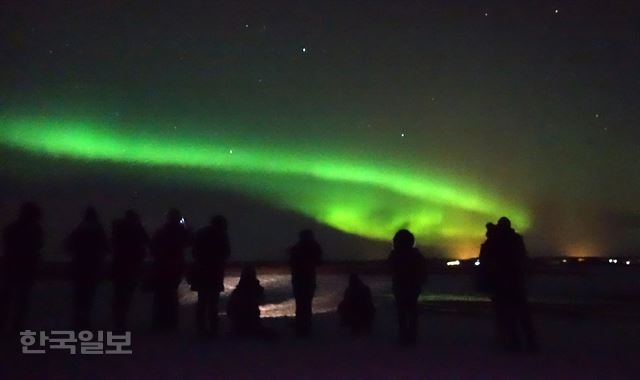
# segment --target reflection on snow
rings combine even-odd
[[[265,288],[266,304],[260,307],[262,318],[291,317],[295,316],[295,301],[292,296],[292,291],[289,274],[265,274],[263,275],[258,275],[261,285]],[[346,276],[336,275],[330,275],[328,276],[319,276],[317,289],[313,302],[313,313],[318,314],[327,313],[335,311],[340,300],[344,289],[346,286]],[[183,281],[179,288],[179,301],[181,305],[190,305],[197,303],[197,293],[191,290],[189,285]],[[225,309],[224,304],[226,299],[237,285],[239,281],[239,275],[231,275],[224,278],[225,291],[221,294],[222,303],[221,312]]]
[[[432,275],[419,301],[426,303],[449,302],[489,302],[485,295],[474,292],[474,282],[472,277],[465,278],[461,276]],[[295,316],[295,302],[292,296],[291,278],[289,274],[258,274],[259,281],[265,289],[266,303],[260,307],[262,318],[291,317]],[[313,313],[318,314],[334,312],[343,295],[344,290],[348,284],[348,274],[322,274],[318,276],[318,284],[313,302]],[[376,306],[393,308],[390,278],[384,275],[362,275],[362,280],[370,287]],[[238,272],[227,275],[224,282],[225,290],[221,296],[221,304],[220,311],[224,314],[226,300],[239,281]],[[182,305],[191,305],[197,303],[197,293],[190,290],[189,285],[184,282],[179,287],[179,300]]]

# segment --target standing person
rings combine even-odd
[[[496,269],[496,241],[495,237],[496,233],[496,225],[490,222],[486,224],[486,234],[485,232],[486,240],[481,245],[478,259],[480,264],[477,271],[476,286],[482,292],[492,294],[495,286],[493,282]]]
[[[415,241],[414,235],[407,230],[403,229],[397,232],[393,239],[393,249],[388,258],[388,262],[390,266],[392,274],[392,286],[397,308],[399,331],[399,336],[401,344],[415,344],[417,340],[418,321],[417,316],[418,307],[417,302],[422,289],[423,284],[427,279],[426,260],[418,249],[414,247]]]
[[[520,329],[524,334],[526,348],[531,351],[537,351],[538,345],[536,334],[531,317],[528,302],[525,277],[527,254],[522,236],[513,229],[508,218],[502,217],[498,222],[495,232],[495,269],[492,282],[494,288],[492,297],[496,313],[496,318],[499,330],[504,336],[503,346],[508,350],[521,350]]]
[[[479,291],[485,293],[490,297],[492,305],[497,315],[499,314],[496,305],[495,293],[496,289],[496,283],[497,257],[497,241],[496,237],[497,227],[494,223],[490,222],[486,224],[486,239],[481,245],[478,259],[480,264],[477,270],[476,286]],[[501,324],[496,317],[495,330],[495,339],[497,344],[501,344],[504,338]]]
[[[28,315],[32,289],[43,243],[43,233],[41,225],[41,212],[39,206],[34,203],[28,202],[21,205],[18,218],[4,229],[3,236],[3,255],[0,276],[0,332],[9,319],[13,330],[22,331]]]
[[[216,337],[218,332],[218,309],[220,294],[224,289],[224,278],[226,262],[230,255],[230,244],[227,232],[228,226],[225,217],[221,215],[217,215],[211,218],[210,224],[197,231],[192,252],[194,260],[192,275],[192,289],[198,292],[198,299],[196,311],[196,321],[199,334],[204,336]]]
[[[168,212],[165,224],[155,232],[151,242],[151,253],[154,259],[152,278],[152,285],[154,293],[153,320],[153,327],[158,330],[173,329],[178,328],[179,316],[178,288],[183,276],[185,268],[184,250],[191,244],[191,236],[178,209],[172,209]]]
[[[338,306],[338,313],[340,317],[341,325],[350,328],[353,336],[361,333],[370,334],[372,330],[373,321],[375,316],[375,307],[373,302],[370,288],[361,280],[357,274],[352,273],[349,278],[349,284],[344,293],[343,299]]]
[[[85,330],[90,328],[92,311],[96,290],[102,274],[102,265],[108,249],[108,243],[105,231],[99,219],[98,213],[94,207],[90,206],[85,211],[83,219],[67,238],[66,247],[71,255],[71,278],[73,286],[73,326],[79,330]]]
[[[289,264],[291,269],[292,283],[296,306],[295,325],[297,335],[302,337],[311,335],[312,325],[312,301],[316,287],[316,267],[322,263],[322,250],[320,245],[315,239],[312,230],[304,230],[299,233],[299,240],[290,250]]]
[[[121,332],[127,330],[127,317],[133,295],[142,275],[143,265],[150,239],[140,220],[139,215],[133,210],[127,210],[124,217],[114,221],[112,227],[113,260],[112,265],[113,297],[112,305],[115,329]]]

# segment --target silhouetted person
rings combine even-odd
[[[375,316],[375,307],[373,302],[370,288],[365,284],[361,280],[357,274],[351,274],[349,278],[349,284],[344,293],[343,299],[338,306],[338,313],[340,317],[340,322],[342,326],[349,327],[354,335],[362,333],[371,333],[373,321]]]
[[[74,328],[81,330],[90,329],[91,313],[97,288],[102,272],[102,265],[108,249],[108,243],[105,231],[99,220],[97,211],[91,206],[85,210],[83,219],[67,238],[66,247],[71,256],[71,277],[73,289],[73,320]]]
[[[397,308],[399,329],[399,337],[402,344],[414,344],[417,340],[418,321],[417,317],[418,305],[418,298],[421,292],[423,284],[427,279],[426,261],[418,249],[414,247],[415,241],[414,235],[407,230],[403,229],[397,232],[393,239],[393,248],[388,259],[392,274],[392,286]]]
[[[227,315],[231,323],[233,332],[239,335],[248,336],[252,336],[273,337],[273,332],[262,325],[260,318],[260,313],[259,306],[264,303],[264,289],[257,278],[255,269],[251,266],[245,266],[242,271],[240,280],[238,284],[231,294],[227,303]]]
[[[220,292],[224,291],[224,277],[226,261],[230,255],[230,245],[227,230],[227,221],[223,216],[217,215],[212,218],[209,225],[198,230],[195,236],[193,250],[194,263],[191,277],[192,289],[198,292],[198,299],[196,311],[196,320],[199,333],[205,336],[216,336],[218,331],[218,309]]]
[[[321,246],[317,243],[311,230],[302,230],[299,235],[299,240],[294,246],[290,248],[290,257],[289,262],[291,270],[292,282],[293,289],[296,305],[296,313],[295,320],[296,332],[298,336],[307,336],[311,334],[312,326],[312,301],[316,287],[316,267],[322,263],[322,251]]]
[[[503,346],[509,350],[517,350],[521,349],[520,330],[524,333],[526,347],[530,350],[537,350],[538,346],[536,335],[532,322],[528,304],[525,280],[525,270],[527,255],[522,236],[512,230],[510,220],[503,216],[495,229],[495,242],[490,248],[494,251],[495,265],[491,275],[492,293],[492,299],[495,307],[497,324],[499,328],[499,336],[504,337]]]
[[[28,315],[31,292],[33,285],[40,256],[40,252],[43,245],[43,231],[40,223],[41,217],[40,208],[34,203],[22,203],[17,220],[7,226],[3,233],[3,254],[0,276],[0,330],[1,332],[9,319],[11,327],[17,331],[22,331]]]
[[[115,329],[119,331],[127,330],[127,316],[133,295],[142,275],[144,261],[150,239],[140,220],[138,214],[132,210],[128,210],[123,218],[118,219],[113,222],[112,229],[113,259],[112,264],[113,298],[113,312]]]
[[[154,293],[153,320],[153,328],[159,330],[177,328],[179,319],[178,287],[182,279],[185,267],[184,249],[190,245],[191,241],[190,233],[184,225],[180,212],[176,209],[172,209],[168,212],[165,224],[155,232],[151,242],[151,253],[154,259],[152,271],[152,285]]]
[[[486,224],[486,241],[481,245],[479,257],[478,257],[480,264],[477,270],[477,289],[488,294],[493,294],[495,285],[493,284],[494,274],[496,270],[496,251],[495,247],[496,241],[495,237],[496,233],[496,225],[490,222]]]

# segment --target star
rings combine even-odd
[[[594,118],[599,118],[599,114],[597,113],[596,112],[594,116],[596,117]]]
[[[555,9],[554,13],[557,14],[559,13],[559,10],[557,9]]]
[[[488,15],[487,11],[486,13],[485,11],[484,16],[487,17]]]
[[[306,53],[306,47],[302,47],[302,49],[301,49],[303,53]]]
[[[405,133],[401,133],[401,137],[405,137]]]

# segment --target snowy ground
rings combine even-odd
[[[389,283],[384,277],[376,276],[366,278],[376,296],[378,315],[373,336],[355,338],[338,328],[333,308],[340,297],[345,280],[344,276],[321,276],[316,304],[315,335],[312,339],[295,339],[290,327],[293,302],[289,297],[288,277],[283,275],[266,275],[261,277],[271,303],[263,309],[264,322],[280,334],[276,342],[242,339],[228,335],[223,316],[222,337],[214,341],[203,341],[196,338],[193,323],[193,295],[185,288],[182,294],[182,325],[179,333],[160,335],[150,333],[147,326],[151,297],[141,293],[136,295],[132,326],[132,355],[73,356],[65,352],[52,352],[42,355],[21,355],[18,337],[8,336],[0,337],[0,379],[111,379],[115,378],[150,379],[192,378],[199,379],[262,378],[272,379],[307,378],[457,379],[466,378],[489,379],[539,378],[590,379],[638,378],[640,371],[640,321],[636,307],[590,302],[591,308],[584,309],[562,300],[578,299],[584,301],[577,293],[583,280],[575,279],[576,285],[561,284],[562,290],[575,289],[575,297],[561,296],[562,292],[553,293],[543,287],[532,285],[533,298],[539,299],[535,316],[543,349],[536,355],[501,353],[491,347],[492,321],[488,306],[480,296],[468,291],[469,277],[443,275],[432,278],[421,316],[420,342],[416,347],[406,348],[396,345],[394,309],[388,294]],[[34,314],[30,324],[36,330],[65,329],[69,320],[69,288],[62,282],[44,282],[37,285],[33,299]],[[109,288],[106,284],[101,290],[96,307],[95,328],[109,330]],[[238,279],[230,276],[226,285],[231,289]],[[543,282],[554,287],[559,283],[547,279]],[[597,296],[606,297],[605,291]]]

